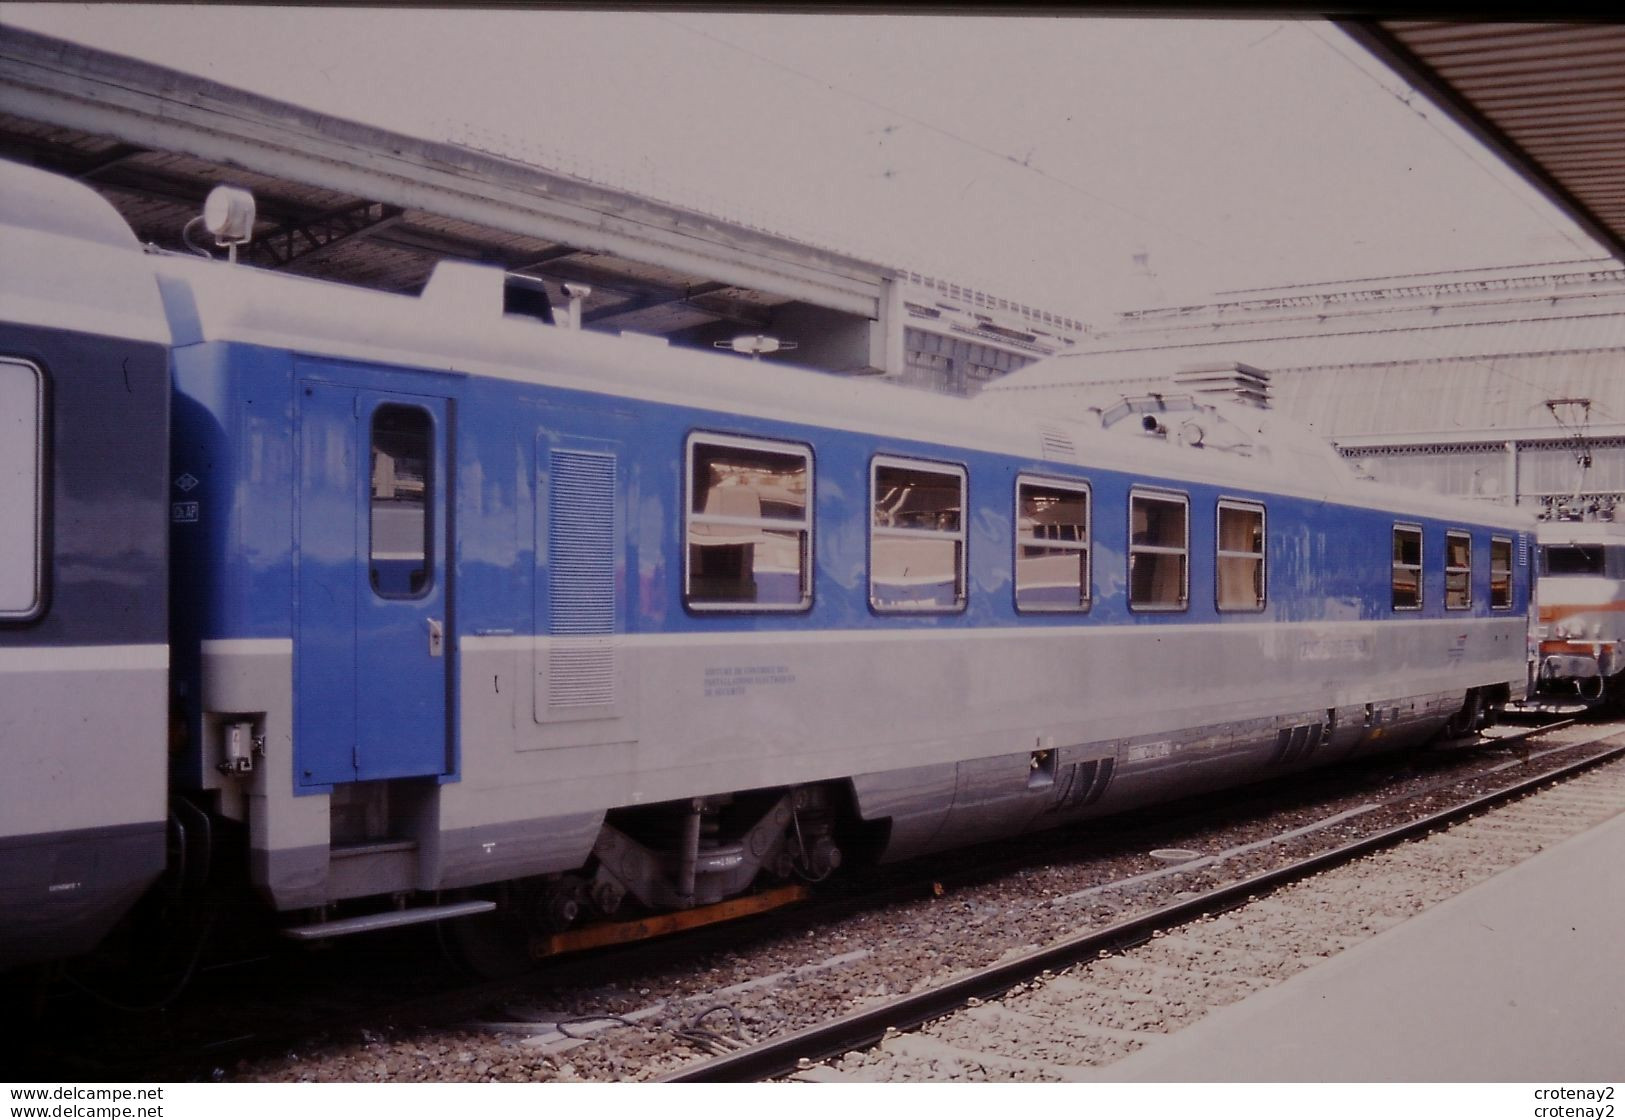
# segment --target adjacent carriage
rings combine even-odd
[[[162,872],[166,860],[168,691],[167,582],[169,327],[149,260],[112,206],[87,189],[7,164],[0,187],[0,497],[0,891],[0,964],[82,953],[95,945]]]

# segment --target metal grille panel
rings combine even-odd
[[[1040,426],[1040,434],[1043,456],[1048,459],[1064,460],[1070,462],[1076,462],[1076,450],[1072,440],[1063,430],[1046,426]]]
[[[548,654],[548,707],[553,710],[603,707],[615,702],[616,650],[606,642],[587,645],[573,645],[553,648]]]
[[[602,638],[598,641],[565,641],[548,652],[547,701],[550,711],[606,706],[615,703],[616,651],[608,638],[614,631],[616,612],[614,505],[617,461],[609,454],[568,451],[551,451],[548,540],[549,634],[569,638]]]
[[[551,482],[549,497],[548,575],[550,599],[549,632],[556,635],[593,635],[613,633],[615,612],[614,521],[615,460],[611,455],[556,450],[550,454]]]

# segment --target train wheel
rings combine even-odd
[[[1592,711],[1599,715],[1613,716],[1625,711],[1625,672],[1611,676],[1596,678],[1594,690],[1589,694],[1582,690],[1582,696],[1594,704]]]
[[[1462,737],[1475,735],[1488,721],[1484,693],[1478,688],[1468,689],[1462,708],[1448,721],[1442,733],[1446,737]]]
[[[529,951],[529,937],[523,927],[512,915],[500,911],[454,919],[440,923],[438,929],[442,950],[453,966],[474,977],[490,980],[506,979],[521,976],[535,967]]]

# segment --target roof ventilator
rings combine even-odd
[[[1194,448],[1205,448],[1246,456],[1254,454],[1253,441],[1244,430],[1212,405],[1198,400],[1190,394],[1149,393],[1144,395],[1124,398],[1117,404],[1101,411],[1101,425],[1108,429],[1131,417],[1139,417],[1138,427],[1145,435]]]
[[[1071,438],[1064,430],[1046,425],[1041,425],[1039,429],[1042,456],[1047,459],[1076,462],[1076,448]]]
[[[1199,394],[1233,401],[1260,409],[1270,409],[1270,375],[1266,371],[1238,362],[1188,366],[1175,373],[1172,379],[1177,386]]]
[[[543,281],[539,278],[520,273],[508,272],[503,275],[503,313],[534,318],[552,325],[555,319],[552,303]]]

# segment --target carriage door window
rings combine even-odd
[[[1490,549],[1490,605],[1492,609],[1509,609],[1513,606],[1512,585],[1512,543],[1510,539],[1492,538]]]
[[[1265,511],[1261,505],[1221,501],[1218,508],[1217,573],[1217,605],[1220,610],[1258,611],[1263,609],[1266,600],[1265,581]]]
[[[1158,610],[1182,610],[1188,606],[1188,499],[1183,495],[1169,495],[1134,492],[1130,500],[1130,606],[1137,609]]]
[[[1446,581],[1445,605],[1447,609],[1456,610],[1470,609],[1471,603],[1471,538],[1469,534],[1451,531],[1446,534],[1446,559],[1445,563]]]
[[[879,611],[937,611],[962,609],[966,601],[964,504],[967,478],[962,468],[876,459],[871,468],[870,602]]]
[[[0,619],[29,619],[41,610],[43,476],[42,465],[43,437],[42,376],[31,363],[0,359],[0,526],[0,613]]]
[[[432,520],[429,508],[432,427],[429,414],[421,408],[397,405],[381,405],[373,415],[371,434],[371,480],[369,569],[372,589],[381,597],[403,599],[423,596],[430,586]]]
[[[1421,579],[1422,571],[1422,529],[1412,526],[1395,526],[1393,530],[1392,561],[1392,608],[1396,610],[1419,610],[1422,605]]]
[[[1037,483],[1023,480],[1018,481],[1015,574],[1016,607],[1023,611],[1079,611],[1089,608],[1090,593],[1089,544],[1089,491],[1085,485],[1056,482]]]
[[[710,610],[802,610],[811,604],[811,450],[803,445],[695,437],[689,444],[686,603],[690,608]]]

